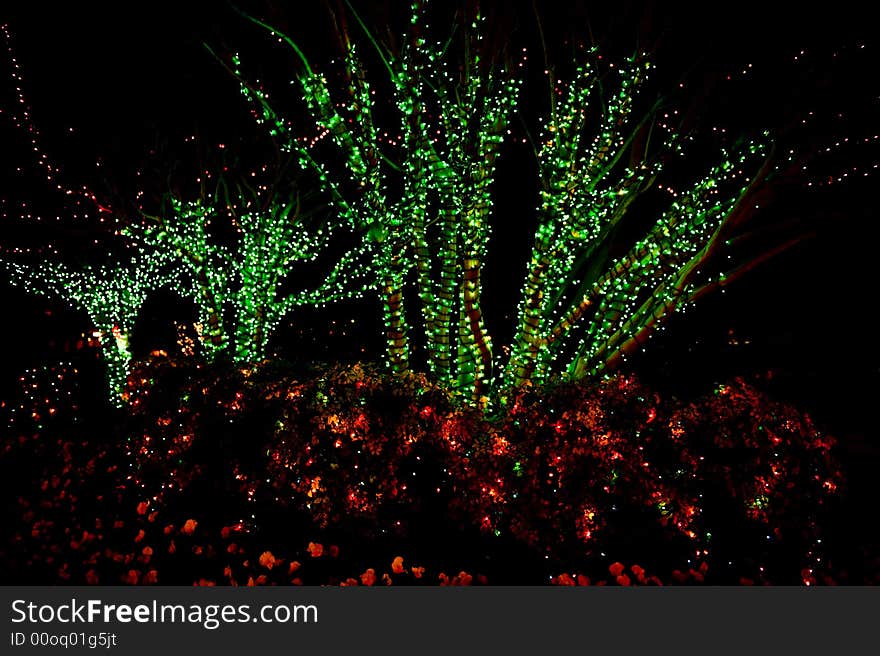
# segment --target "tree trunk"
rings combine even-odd
[[[463,259],[462,266],[463,278],[461,287],[462,303],[460,330],[460,338],[461,351],[458,358],[464,369],[460,369],[459,379],[462,391],[470,391],[473,400],[479,402],[486,392],[492,365],[491,341],[485,326],[480,305],[481,287],[481,262],[477,257]]]
[[[451,360],[453,345],[452,316],[456,298],[456,290],[458,278],[457,263],[458,237],[453,217],[451,214],[444,217],[440,280],[435,315],[433,341],[435,345],[435,372],[441,383],[447,384],[451,382],[453,373]]]
[[[548,252],[549,244],[549,237],[539,236],[531,262],[523,296],[523,301],[514,342],[514,349],[508,364],[508,378],[514,387],[522,387],[532,382],[542,341],[541,331],[543,320],[547,275],[551,265],[551,258]]]
[[[101,345],[107,370],[108,398],[115,407],[123,407],[125,403],[125,390],[131,365],[132,357],[128,344],[129,332],[114,324],[112,327],[101,329]]]
[[[403,285],[403,277],[400,269],[399,256],[394,256],[390,267],[383,281],[383,298],[384,320],[386,336],[386,353],[389,365],[394,373],[401,373],[409,370],[409,348],[404,308]]]

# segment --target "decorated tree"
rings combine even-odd
[[[182,297],[192,300],[197,310],[197,326],[205,354],[209,360],[221,355],[242,363],[259,361],[265,358],[269,339],[282,320],[299,305],[327,302],[329,289],[342,298],[357,291],[333,284],[339,274],[332,270],[326,283],[291,291],[289,277],[297,263],[312,262],[325,251],[336,229],[317,220],[314,214],[302,211],[299,196],[264,186],[236,185],[233,194],[222,180],[215,192],[188,202],[171,194],[160,214],[146,216],[146,222],[127,226],[126,231],[148,249],[167,253],[178,271],[178,291]],[[343,252],[336,267],[345,266],[350,254]]]
[[[124,390],[132,361],[132,354],[129,343],[139,311],[151,293],[164,287],[171,287],[176,283],[175,274],[169,259],[159,251],[148,254],[137,253],[126,260],[98,266],[89,265],[77,268],[58,262],[44,262],[30,267],[17,262],[3,261],[2,265],[12,283],[29,292],[62,301],[87,314],[92,324],[97,330],[103,357],[106,364],[109,399],[117,406],[123,405]]]
[[[365,288],[350,285],[350,272],[369,263],[358,261],[359,253],[336,247],[337,258],[323,282],[298,286],[290,280],[297,264],[312,262],[327,250],[333,237],[342,232],[338,223],[326,223],[316,207],[303,208],[296,177],[290,175],[288,163],[281,158],[273,168],[260,162],[247,172],[238,152],[233,170],[223,156],[224,146],[209,155],[218,172],[212,172],[209,164],[201,164],[194,180],[187,176],[170,176],[164,188],[149,193],[140,188],[133,203],[103,201],[88,186],[70,187],[40,144],[40,135],[24,95],[19,64],[13,55],[8,29],[2,25],[17,98],[12,111],[4,112],[29,142],[38,169],[53,192],[59,192],[64,210],[58,218],[67,224],[97,216],[97,224],[90,227],[103,238],[93,242],[114,250],[122,235],[132,256],[119,262],[111,253],[107,265],[74,267],[57,262],[57,251],[38,250],[43,261],[37,265],[25,264],[13,247],[0,261],[14,283],[36,293],[59,298],[87,312],[102,333],[103,354],[107,357],[111,396],[116,403],[132,357],[127,344],[139,310],[150,293],[167,286],[195,306],[202,355],[209,361],[221,356],[240,363],[264,360],[269,339],[281,321],[302,304],[320,305],[358,295]],[[20,218],[40,219],[22,209]],[[147,196],[159,196],[149,203]]]
[[[258,122],[268,124],[271,136],[284,138],[287,149],[296,155],[301,167],[314,173],[336,209],[338,222],[362,234],[361,245],[334,273],[328,283],[336,283],[336,289],[328,289],[336,297],[355,274],[358,261],[372,273],[364,287],[377,292],[382,302],[386,336],[386,357],[393,372],[404,372],[410,367],[410,350],[404,304],[403,283],[409,268],[406,247],[411,240],[412,224],[424,220],[426,191],[424,178],[416,167],[426,161],[426,130],[416,114],[419,110],[416,98],[409,98],[402,113],[402,126],[405,136],[401,142],[410,175],[399,196],[394,197],[388,192],[387,167],[400,171],[400,167],[381,155],[378,132],[373,121],[371,91],[355,46],[345,31],[340,31],[344,44],[345,102],[333,102],[326,76],[314,71],[302,52],[289,37],[283,37],[299,57],[302,69],[297,79],[307,107],[315,122],[315,138],[305,139],[273,109],[264,90],[245,81],[241,73],[239,56],[233,56],[231,69],[242,82],[241,91],[254,103]],[[325,138],[330,139],[342,155],[344,173],[354,184],[357,193],[348,196],[334,173],[312,153],[316,143]],[[415,71],[404,66],[393,68],[387,65],[400,93],[416,84]],[[274,29],[253,18],[260,25],[276,33]]]
[[[412,341],[407,323],[408,290],[415,288],[421,305],[419,331],[428,372],[470,401],[485,405],[491,392],[602,372],[642,342],[661,321],[723,279],[699,279],[700,267],[716,252],[731,229],[753,210],[753,196],[770,173],[768,135],[721,149],[717,163],[670,195],[670,203],[636,241],[619,254],[621,226],[631,222],[633,200],[656,185],[664,166],[683,155],[688,139],[658,118],[659,101],[637,112],[638,95],[652,66],[644,54],[635,55],[616,67],[590,51],[583,53],[569,81],[557,79],[548,63],[550,103],[535,146],[540,186],[536,228],[521,294],[512,344],[496,353],[483,316],[481,279],[492,229],[492,188],[500,149],[517,108],[526,58],[524,52],[516,63],[484,42],[485,22],[476,5],[462,21],[460,37],[432,44],[423,34],[426,2],[413,2],[409,33],[397,49],[379,44],[356,13],[350,9],[391,79],[394,100],[384,108],[376,102],[344,15],[333,16],[344,52],[339,88],[333,90],[326,76],[315,71],[296,42],[278,30],[250,17],[292,48],[300,64],[297,79],[306,111],[314,123],[314,138],[302,138],[305,129],[280,116],[265,89],[248,82],[237,55],[231,61],[244,93],[255,104],[257,119],[283,138],[304,169],[313,172],[336,209],[340,222],[364,234],[363,248],[374,262],[372,290],[383,302],[388,365],[398,373],[412,366]],[[381,139],[375,116],[394,113],[399,136]],[[345,165],[344,176],[331,173],[340,153]],[[315,145],[329,139],[336,153]]]

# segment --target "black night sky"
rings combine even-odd
[[[496,229],[485,279],[489,291],[488,321],[504,342],[529,246],[527,238],[537,190],[526,147],[516,144],[543,103],[542,65],[535,11],[540,15],[552,58],[562,62],[573,41],[592,41],[613,58],[640,48],[653,52],[657,68],[656,89],[664,92],[686,83],[678,105],[697,131],[723,126],[730,134],[768,127],[789,147],[805,151],[847,139],[854,143],[817,162],[811,172],[821,183],[851,169],[844,182],[807,191],[795,182],[780,188],[758,219],[774,226],[767,239],[804,233],[804,240],[682,316],[672,318],[668,330],[630,364],[643,379],[685,396],[739,376],[808,413],[839,439],[858,505],[840,524],[854,523],[864,542],[879,541],[875,529],[863,527],[857,513],[872,511],[878,498],[870,478],[880,459],[875,405],[880,386],[880,347],[876,338],[877,183],[880,143],[854,144],[875,135],[880,95],[875,24],[865,3],[704,3],[553,1],[484,2],[499,43],[531,52],[522,121],[514,124],[514,138],[503,153],[494,189],[495,217],[511,217]],[[157,173],[185,166],[194,149],[183,140],[195,134],[201,144],[247,144],[256,135],[235,81],[202,45],[224,54],[237,51],[270,81],[288,80],[295,60],[224,2],[162,2],[24,3],[0,8],[0,22],[9,25],[27,96],[45,148],[70,184],[84,184],[115,199],[132,198],[136,169]],[[86,329],[84,319],[2,283],[0,289],[6,344],[0,391],[10,395],[22,370],[63,356],[63,344]],[[239,6],[292,34],[318,67],[336,54],[326,10],[322,1],[247,0]],[[23,138],[0,115],[0,198],[39,198],[44,186]],[[354,3],[370,25],[403,26],[405,2],[371,0]],[[287,352],[310,352],[324,341],[327,317],[316,317],[302,330],[284,332]],[[0,240],[5,248],[34,238],[5,204]],[[54,239],[82,241],[83,236],[50,221],[41,228]],[[0,105],[13,101],[6,61],[0,62]],[[433,23],[439,33],[460,2],[443,3]],[[353,354],[368,338],[351,334],[334,347]],[[144,325],[161,326],[166,307],[149,307]],[[809,130],[798,130],[799,121],[811,111],[818,117]]]

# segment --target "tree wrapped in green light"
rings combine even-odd
[[[124,406],[124,391],[132,360],[132,355],[129,343],[139,311],[150,294],[160,289],[172,287],[175,283],[175,274],[168,259],[160,253],[137,253],[128,259],[117,263],[76,268],[57,262],[44,262],[34,266],[27,266],[17,262],[3,261],[2,265],[12,283],[31,293],[62,301],[80,311],[85,312],[98,332],[102,355],[106,366],[109,397],[113,405]]]
[[[363,65],[342,15],[336,22],[344,50],[344,86],[339,98],[332,98],[326,76],[315,72],[297,45],[287,36],[257,20],[250,18],[290,45],[303,66],[297,76],[303,100],[319,136],[330,139],[340,153],[355,194],[345,194],[341,182],[330,174],[328,164],[317,159],[311,146],[273,109],[268,93],[246,82],[235,57],[232,69],[242,83],[242,92],[259,107],[258,121],[267,123],[273,135],[284,135],[288,148],[297,154],[302,167],[315,173],[337,210],[341,221],[364,235],[362,248],[374,264],[376,290],[383,303],[387,358],[392,371],[400,372],[409,367],[411,347],[405,310],[405,281],[412,270],[416,272],[427,367],[440,381],[478,400],[489,386],[492,373],[492,348],[481,310],[481,274],[490,235],[491,184],[500,147],[514,111],[522,80],[516,75],[522,64],[504,69],[482,55],[484,20],[476,10],[464,33],[467,55],[463,66],[447,57],[441,44],[428,44],[420,32],[426,3],[412,2],[411,31],[396,53],[373,42],[392,83],[400,137],[387,154],[374,122],[373,101]],[[396,196],[389,192],[389,177],[398,180]],[[430,235],[429,225],[438,226]]]
[[[721,152],[719,163],[689,188],[675,196],[671,206],[624,255],[610,258],[609,249],[634,200],[651,187],[671,155],[681,155],[682,142],[670,133],[656,152],[649,155],[647,142],[653,125],[653,109],[638,120],[632,120],[633,103],[651,65],[641,57],[633,57],[617,68],[620,85],[607,102],[596,133],[589,142],[584,127],[599,75],[589,63],[579,67],[570,83],[549,79],[553,88],[549,116],[544,120],[537,150],[541,186],[537,229],[523,287],[511,356],[503,375],[506,387],[545,382],[550,375],[580,376],[599,373],[635,341],[644,340],[651,327],[685,301],[686,289],[699,266],[708,258],[729,220],[745,207],[751,191],[767,172],[763,168],[750,183],[749,173],[762,168],[755,164],[767,156],[767,143],[759,141],[738,144],[733,152]]]
[[[483,37],[485,19],[477,12],[465,30],[465,63],[452,75],[437,52],[428,52],[433,71],[428,84],[436,93],[441,136],[438,146],[442,159],[435,160],[431,169],[431,186],[440,199],[438,252],[442,264],[433,324],[428,327],[429,358],[436,362],[435,373],[475,400],[481,399],[491,385],[493,360],[492,341],[485,324],[481,305],[482,289],[481,277],[491,234],[492,185],[500,148],[515,112],[522,80],[519,74],[525,59],[505,70],[486,57]],[[454,362],[446,362],[447,345],[452,345],[456,354]],[[458,303],[458,318],[451,312],[456,295]]]
[[[229,294],[230,279],[232,275],[232,254],[221,244],[215,243],[210,234],[211,210],[198,202],[186,203],[172,197],[169,202],[170,206],[169,216],[155,219],[157,225],[139,230],[136,225],[126,228],[129,234],[153,250],[172,254],[177,269],[185,273],[178,282],[178,290],[183,296],[192,300],[197,310],[197,327],[206,358],[211,359],[229,349],[230,341],[224,322],[224,304]]]
[[[339,222],[361,234],[361,243],[334,273],[326,290],[334,296],[345,295],[344,288],[351,277],[357,276],[355,262],[369,262],[366,266],[373,275],[372,285],[382,302],[385,327],[386,356],[392,371],[405,372],[410,364],[408,329],[404,305],[403,282],[408,269],[405,248],[411,239],[408,216],[421,211],[422,184],[408,185],[396,199],[389,194],[386,168],[390,162],[382,157],[377,131],[373,120],[371,91],[355,46],[343,30],[345,83],[341,101],[332,99],[326,76],[314,71],[301,51],[289,37],[255,19],[251,19],[288,43],[301,61],[302,69],[297,77],[302,96],[314,121],[318,140],[328,138],[343,156],[345,174],[353,183],[357,193],[348,195],[326,165],[313,156],[310,144],[292,130],[292,126],[275,112],[265,91],[244,81],[238,56],[233,58],[231,70],[242,81],[241,92],[256,104],[258,122],[268,124],[272,137],[282,137],[287,149],[296,156],[302,169],[315,173],[337,212]],[[406,140],[407,147],[419,148],[424,141],[415,135]],[[419,130],[417,121],[408,120],[405,113],[403,123],[408,130]],[[391,75],[406,75],[402,69]]]
[[[127,230],[146,250],[166,252],[177,272],[177,290],[182,297],[192,300],[197,310],[199,334],[207,359],[224,356],[242,364],[264,360],[270,338],[283,319],[299,306],[352,297],[362,290],[337,284],[338,270],[348,268],[352,254],[344,253],[323,283],[303,290],[284,291],[297,263],[312,262],[324,252],[333,235],[333,227],[314,220],[302,211],[298,195],[239,187],[236,194],[221,193],[219,185],[217,194],[186,202],[170,196],[165,212],[151,217],[146,225],[131,226]]]
[[[587,52],[568,81],[557,79],[549,66],[550,102],[535,145],[540,186],[536,228],[507,359],[494,352],[482,312],[482,273],[492,227],[492,186],[501,145],[517,107],[525,57],[515,66],[483,44],[484,21],[477,6],[463,18],[459,38],[432,44],[423,36],[426,2],[412,2],[410,30],[397,49],[381,46],[353,12],[390,77],[400,136],[389,145],[381,141],[374,119],[374,99],[343,16],[334,17],[344,46],[343,80],[336,95],[291,38],[251,17],[294,50],[301,67],[297,77],[302,98],[317,131],[314,140],[305,139],[273,107],[267,92],[246,82],[236,57],[232,66],[259,118],[295,152],[302,167],[313,172],[337,211],[339,221],[363,234],[361,250],[374,264],[373,292],[383,301],[388,363],[394,372],[410,366],[412,344],[404,311],[409,288],[417,290],[426,367],[439,381],[474,402],[486,403],[488,392],[601,372],[644,340],[656,324],[719,281],[696,282],[697,273],[718,248],[727,229],[748,210],[751,194],[768,172],[759,164],[767,153],[766,139],[744,142],[720,154],[718,163],[683,191],[673,193],[670,207],[621,255],[612,252],[635,199],[653,187],[665,164],[683,154],[685,139],[657,125],[659,102],[636,114],[637,100],[652,65],[642,53],[598,71],[599,57]],[[316,144],[329,139],[344,163],[345,177],[332,175],[332,158],[318,159]]]

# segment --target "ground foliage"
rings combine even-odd
[[[98,401],[89,383],[90,368],[66,364],[22,376],[22,398],[3,405],[11,432],[0,459],[7,497],[17,501],[6,511],[7,538],[2,545],[4,580],[34,583],[285,584],[619,583],[813,584],[851,582],[851,572],[828,548],[823,529],[846,496],[833,441],[799,411],[771,400],[740,378],[690,402],[661,394],[623,373],[594,384],[579,383],[522,392],[509,409],[493,417],[463,406],[419,374],[391,377],[366,364],[328,366],[294,371],[276,363],[253,367],[162,357],[142,362],[127,383],[131,412],[115,413]]]

